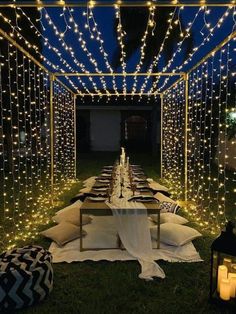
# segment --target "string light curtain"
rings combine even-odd
[[[51,136],[50,121],[52,121],[50,111],[50,77],[48,73],[6,39],[0,37],[1,46],[0,55],[0,183],[0,232],[1,246],[7,248],[13,247],[18,239],[24,240],[36,237],[38,230],[38,225],[49,223],[48,209],[52,206],[52,198],[51,189],[53,181],[52,176],[56,178],[56,184],[63,190],[63,185],[68,186],[68,183],[75,179],[74,143],[74,105],[73,96],[57,82],[53,83],[55,95],[54,104],[59,111],[55,113],[54,128],[55,134],[54,147],[57,166],[52,174]],[[60,167],[61,174],[57,175]],[[52,196],[57,197],[56,193]]]
[[[236,37],[230,40],[221,48],[205,59],[190,72],[188,83],[189,88],[188,99],[188,104],[187,108],[184,81],[174,85],[163,94],[163,160],[162,167],[163,179],[167,181],[176,194],[176,198],[183,199],[183,195],[179,191],[184,189],[184,185],[187,189],[186,194],[188,202],[186,207],[190,216],[202,226],[214,233],[224,226],[227,219],[233,218],[233,210],[236,204],[236,173],[235,169],[236,153],[236,127],[236,74],[235,63]],[[187,157],[187,174],[183,163]],[[187,109],[187,127],[185,119]],[[184,181],[183,174],[185,174],[186,184]],[[186,131],[187,137],[183,136]]]
[[[170,188],[172,194],[176,199],[180,199],[184,197],[184,165],[185,131],[185,81],[180,81],[179,83],[174,85],[172,88],[168,89],[166,93],[163,94],[163,102],[162,113],[163,117],[162,122],[162,177],[165,182]]]
[[[235,129],[233,130],[236,121],[235,116],[236,107],[235,96],[236,92],[235,87],[235,64],[236,38],[234,38],[192,71],[189,76],[189,110],[188,114],[189,118],[188,155],[188,198],[196,204],[191,207],[190,215],[204,227],[210,228],[212,232],[225,225],[226,219],[233,218],[233,210],[236,204],[236,193],[235,169],[236,153]]]
[[[53,166],[54,170],[53,175],[54,187],[54,191],[57,196],[65,185],[69,183],[75,179],[75,165],[76,161],[75,150],[75,107],[74,96],[56,81],[54,81],[53,86],[53,101],[54,129],[54,133]]]

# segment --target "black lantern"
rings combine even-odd
[[[220,236],[214,240],[211,246],[211,266],[210,289],[210,300],[220,304],[232,306],[236,306],[236,236],[233,231],[235,226],[230,220],[226,225],[226,230],[221,232]]]

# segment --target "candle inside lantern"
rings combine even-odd
[[[220,284],[222,280],[223,279],[227,279],[227,275],[228,271],[227,267],[224,265],[220,265],[218,268],[218,280],[217,287],[217,291],[220,292]]]
[[[229,273],[231,271],[231,267],[232,261],[230,258],[224,258],[223,261],[223,266],[224,264],[227,268]]]
[[[229,273],[228,276],[228,278],[230,282],[230,295],[233,299],[234,298],[236,297],[236,273]]]
[[[236,273],[236,264],[234,263],[232,263],[231,266],[231,273]]]
[[[230,300],[230,290],[231,292],[230,280],[228,279],[223,278],[220,283],[220,297],[221,299],[226,301]]]

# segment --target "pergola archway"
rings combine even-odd
[[[6,44],[7,49],[2,52],[1,77],[1,149],[1,176],[3,183],[1,192],[3,201],[2,218],[2,227],[5,241],[10,248],[19,237],[26,238],[37,232],[37,224],[48,222],[47,209],[63,189],[69,187],[76,178],[76,157],[77,149],[75,143],[76,118],[75,113],[76,97],[131,97],[135,96],[161,98],[162,141],[161,146],[162,178],[172,189],[177,198],[184,201],[185,209],[204,227],[210,227],[213,233],[227,220],[226,199],[235,189],[231,187],[229,192],[228,157],[229,144],[235,147],[235,140],[228,144],[229,118],[228,114],[235,111],[235,99],[230,96],[235,94],[235,72],[230,67],[234,62],[236,45],[235,2],[227,3],[210,3],[205,6],[198,2],[194,3],[173,1],[168,5],[164,1],[138,2],[82,2],[47,2],[1,2],[0,7],[9,7],[32,22],[23,9],[27,7],[50,8],[65,8],[86,7],[91,13],[94,7],[112,7],[117,12],[119,41],[122,53],[121,72],[114,72],[109,64],[100,35],[98,41],[107,66],[107,72],[100,71],[95,63],[95,72],[89,71],[74,57],[74,51],[65,42],[64,33],[60,33],[50,17],[45,12],[45,18],[58,36],[63,48],[72,55],[72,62],[81,67],[81,71],[74,70],[56,47],[45,40],[45,45],[55,52],[65,66],[62,72],[27,41],[26,45],[41,57],[42,63],[19,43],[25,40],[11,20],[1,14],[1,20],[10,27],[10,32],[0,29],[1,40]],[[160,59],[159,53],[147,72],[141,72],[144,51],[141,47],[140,61],[134,72],[125,71],[125,58],[122,27],[119,13],[120,7],[148,7],[152,15],[156,8],[169,6],[174,8],[191,7],[199,9],[193,19],[203,10],[205,15],[208,7],[224,7],[223,14],[199,46],[201,47],[214,35],[214,31],[223,25],[229,15],[232,19],[231,32],[192,67],[183,72],[184,64],[171,71],[169,64],[163,71],[157,72],[153,70]],[[130,91],[127,90],[126,79],[131,76],[134,82]],[[79,32],[85,54],[94,62]],[[116,81],[117,76],[122,78],[122,91],[117,90]],[[139,91],[136,87],[138,77],[144,77],[144,82]],[[112,79],[113,91],[106,88],[106,78]],[[88,89],[82,78],[88,79],[92,84],[93,90]],[[22,130],[26,133],[26,141],[19,141],[19,135]],[[190,65],[198,48],[195,47],[188,60]],[[155,78],[151,87],[147,90],[147,83],[151,76]],[[15,231],[8,231],[3,224],[16,226]],[[99,77],[103,90],[97,87],[95,79]],[[158,86],[158,81],[163,77],[162,86]],[[235,183],[235,168],[231,173]],[[75,85],[76,78],[82,89]],[[75,22],[72,18],[71,23],[76,30]],[[176,78],[171,85],[170,77]],[[217,130],[217,140],[214,134],[213,130]],[[28,211],[21,212],[24,205]],[[93,31],[99,34],[97,28]],[[218,151],[213,153],[213,147]],[[215,154],[217,161],[213,162]],[[7,76],[6,82],[2,79]],[[228,104],[229,99],[233,104]]]

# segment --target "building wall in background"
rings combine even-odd
[[[90,135],[91,151],[118,151],[120,148],[120,111],[110,110],[109,111],[103,110],[90,110]]]

